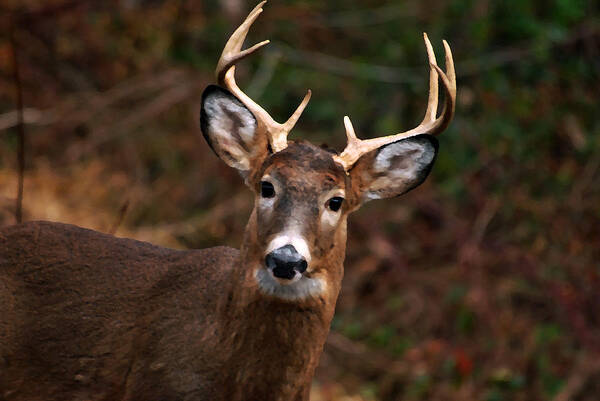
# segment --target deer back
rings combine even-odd
[[[168,393],[170,387],[188,387],[211,389],[216,388],[210,376],[217,376],[215,366],[222,365],[226,357],[218,343],[226,328],[217,324],[232,283],[228,278],[240,251],[224,247],[193,251],[172,250],[129,239],[122,239],[73,226],[56,223],[33,222],[3,229],[0,233],[0,367],[0,387],[6,398],[13,392],[21,399],[56,399],[76,394],[81,398],[95,399],[100,394],[107,399],[128,399],[144,390],[150,399],[161,393]],[[178,373],[178,367],[186,365],[196,369],[202,364],[204,370],[192,376]],[[135,379],[144,376],[143,384]]]

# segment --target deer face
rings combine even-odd
[[[255,191],[256,245],[262,252],[264,264],[257,267],[256,275],[262,288],[272,294],[287,294],[291,297],[314,295],[322,291],[340,272],[341,266],[336,267],[330,262],[344,251],[346,219],[348,211],[346,196],[349,180],[343,169],[333,161],[331,153],[307,143],[291,143],[287,148],[268,157],[254,176],[251,186]]]
[[[255,206],[246,232],[245,253],[260,288],[265,294],[288,300],[296,300],[319,296],[330,290],[338,290],[343,272],[342,264],[345,252],[347,215],[368,200],[397,196],[419,185],[429,173],[437,151],[437,141],[430,135],[420,135],[388,144],[362,155],[348,172],[337,159],[337,155],[308,143],[290,143],[283,150],[273,153],[253,114],[235,97],[227,91],[216,86],[210,86],[204,91],[201,115],[201,127],[206,140],[218,156],[232,167],[238,169],[255,195]]]

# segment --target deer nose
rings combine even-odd
[[[285,245],[285,246],[275,249],[266,256],[265,261],[267,268],[271,270],[274,276],[283,279],[290,279],[294,278],[297,272],[301,274],[307,269],[307,262],[303,256],[299,254],[293,245]]]

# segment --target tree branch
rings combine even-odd
[[[17,100],[17,121],[18,143],[18,184],[15,213],[17,223],[22,223],[22,208],[24,180],[25,160],[25,133],[23,111],[23,94],[19,66],[17,48],[17,41],[16,37],[17,25],[13,19],[10,26],[10,39],[12,60],[13,76]]]

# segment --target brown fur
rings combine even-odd
[[[329,329],[341,283],[346,235],[345,218],[326,245],[318,243],[317,233],[311,233],[311,244],[315,247],[312,274],[326,276],[328,291],[321,296],[301,301],[284,301],[261,294],[253,277],[254,267],[262,264],[264,259],[256,209],[251,216],[241,251],[224,247],[187,251],[177,251],[59,223],[35,222],[0,229],[0,400],[52,400],[69,399],[104,400],[307,400],[313,374]],[[265,161],[262,169],[286,178],[292,210],[300,207],[298,193],[305,193],[309,197],[331,185],[345,185],[347,175],[331,160],[331,154],[309,144],[295,145]]]
[[[255,207],[251,215],[240,251],[224,247],[187,251],[172,250],[129,239],[123,239],[70,225],[46,222],[33,222],[0,229],[0,401],[35,400],[207,400],[215,401],[256,400],[307,400],[312,377],[329,330],[341,284],[346,241],[347,215],[362,203],[370,181],[371,163],[358,163],[348,174],[333,161],[331,153],[307,143],[290,143],[286,149],[274,154],[263,148],[244,177],[255,195]],[[312,259],[303,276],[327,283],[323,292],[299,299],[287,300],[266,294],[255,278],[255,271],[265,268],[265,251],[270,239],[290,225],[306,239]],[[261,207],[260,180],[269,176],[277,185],[277,196],[267,210]],[[345,201],[336,218],[322,221],[331,192],[345,191]]]

